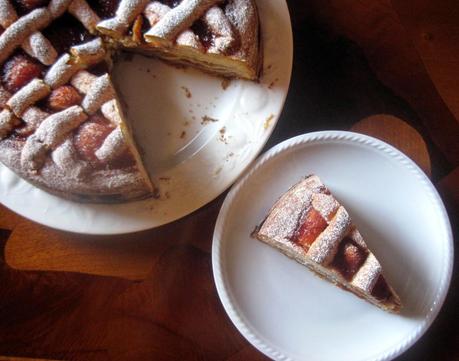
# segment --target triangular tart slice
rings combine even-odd
[[[287,191],[274,205],[265,219],[252,235],[257,239],[279,250],[289,257],[308,267],[318,275],[387,311],[398,313],[401,307],[400,298],[384,278],[381,265],[376,257],[368,247],[360,233],[352,222],[348,212],[334,197],[317,176],[311,175],[302,180]]]

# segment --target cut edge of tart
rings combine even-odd
[[[374,254],[370,250],[345,209],[334,197],[317,176],[312,175],[305,178],[285,192],[273,206],[265,219],[255,230],[251,236],[279,250],[287,256],[306,266],[319,276],[387,311],[399,314],[402,305],[399,297],[393,288],[389,285],[384,277],[381,265]]]

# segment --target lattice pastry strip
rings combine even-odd
[[[88,118],[84,111],[80,106],[72,106],[60,112],[53,114],[48,117],[40,124],[35,133],[30,136],[27,140],[22,151],[21,158],[21,163],[24,168],[33,171],[40,169],[45,160],[46,154],[62,142],[68,134],[76,128]]]
[[[50,87],[41,79],[34,79],[27,84],[18,91],[8,100],[7,105],[14,113],[16,116],[21,117],[22,113],[30,106],[49,95],[51,91]]]
[[[123,133],[120,126],[116,127],[106,138],[101,146],[95,153],[96,157],[103,162],[107,162],[117,157],[125,151],[127,147]]]
[[[24,111],[22,115],[22,120],[25,124],[25,126],[15,129],[15,132],[20,135],[28,135],[34,132],[38,127],[46,118],[50,116],[50,114],[46,112],[35,106],[31,106]]]
[[[371,292],[375,285],[381,273],[382,268],[379,262],[371,252],[366,259],[364,263],[359,270],[354,276],[351,282],[353,286],[363,290],[366,292]]]
[[[68,176],[73,179],[78,179],[82,177],[89,168],[89,163],[78,158],[76,149],[74,146],[72,137],[69,137],[56,148],[51,154],[52,159],[55,164]]]
[[[229,21],[221,8],[217,6],[213,6],[208,10],[207,10],[202,18],[204,22],[212,33],[214,38],[212,44],[207,51],[210,53],[225,53],[235,43],[235,34]],[[168,13],[173,10],[170,7],[157,1],[153,1],[144,9],[144,14],[153,30],[158,22]],[[184,46],[189,46],[204,51],[204,48],[199,40],[199,38],[191,29],[187,29],[180,33],[174,41],[178,44]],[[145,37],[148,42],[149,37],[151,38],[152,32],[147,32]]]
[[[65,53],[60,57],[48,71],[45,76],[44,79],[45,82],[54,89],[63,85],[67,83],[76,72],[81,69],[81,66],[73,60],[69,54]]]
[[[51,15],[53,18],[57,18],[63,15],[67,10],[69,6],[73,0],[51,0],[48,6],[48,10],[50,11]]]
[[[77,89],[80,93],[85,94],[89,91],[90,88],[92,83],[97,79],[97,76],[85,70],[80,70],[74,75],[70,81],[70,84]]]
[[[82,107],[88,114],[92,114],[96,112],[101,108],[103,104],[115,97],[115,91],[111,82],[108,74],[104,74],[93,81],[90,86],[87,93],[84,98],[82,102]]]
[[[233,46],[236,40],[231,24],[221,8],[217,6],[213,6],[205,13],[204,17],[204,21],[212,33],[214,37],[213,44],[208,50],[208,52],[213,53],[224,53]]]
[[[100,38],[95,39],[90,41],[73,47],[70,50],[74,57],[66,53],[61,56],[48,71],[43,80],[54,89],[65,84],[81,69],[91,65],[96,64],[105,58],[106,54],[103,44]]]
[[[4,108],[5,107],[8,100],[11,96],[11,93],[9,92],[0,84],[0,108]]]
[[[91,33],[95,33],[96,26],[100,21],[99,17],[92,9],[85,0],[73,0],[67,11],[80,21],[87,30]]]
[[[333,260],[337,252],[339,244],[346,235],[347,235],[351,225],[351,221],[348,213],[343,207],[339,207],[335,215],[324,231],[319,235],[315,241],[310,247],[307,254],[313,261],[319,264],[326,265],[330,264]]]
[[[23,16],[8,27],[6,29],[0,36],[0,63],[3,63],[11,54],[15,49],[17,47],[24,43],[27,38],[38,30],[43,28],[49,24],[52,20],[51,12],[44,8],[38,8]]]
[[[57,52],[49,41],[44,37],[42,33],[37,31],[30,35],[21,45],[24,51],[32,57],[36,58],[45,65],[51,65],[57,59]],[[18,18],[17,14],[13,6],[9,0],[0,0],[0,25],[5,29],[12,25]]]
[[[361,248],[364,253],[369,251],[359,231],[352,225],[350,217],[344,207],[340,206],[339,202],[330,194],[323,193],[323,188],[313,183],[309,183],[308,187],[311,192],[312,190],[311,203],[312,208],[318,212],[326,220],[328,224],[308,249],[307,254],[313,261],[324,266],[329,266],[336,256],[339,245],[346,237],[351,240]],[[381,267],[374,255],[370,253],[361,267],[353,277],[351,284],[356,287],[366,292],[370,292],[373,288],[381,272]]]
[[[98,78],[94,75],[82,69],[72,78],[71,83],[78,91],[86,95],[85,99],[92,99],[94,106],[97,111],[100,104],[100,109],[105,118],[117,127],[106,138],[101,146],[95,153],[96,157],[103,162],[106,162],[116,158],[120,154],[127,148],[124,135],[121,128],[122,120],[120,116],[121,110],[115,98],[114,100],[115,93],[107,75]],[[105,91],[100,91],[103,87],[107,87]],[[94,94],[99,94],[98,99],[94,96]]]
[[[118,6],[115,17],[110,19],[103,20],[97,25],[97,29],[101,32],[119,38],[126,33],[129,27],[138,15],[141,14],[148,2],[148,0],[121,0]]]
[[[155,1],[148,4],[144,11],[145,16],[149,22],[151,27],[152,27],[172,9],[170,7],[158,1]],[[186,29],[177,36],[176,43],[183,46],[188,46],[199,50],[204,51],[204,48],[197,35],[195,35],[193,31],[189,29]]]
[[[112,99],[104,103],[101,107],[101,111],[105,118],[107,118],[112,124],[116,125],[120,125],[122,124],[122,120],[120,116],[121,112],[118,102],[116,99]]]
[[[0,140],[4,139],[14,128],[16,126],[20,123],[19,119],[9,110],[7,109],[3,109],[0,113]]]
[[[75,57],[75,61],[82,65],[86,66],[90,66],[98,63],[104,59],[106,55],[106,51],[103,44],[102,39],[99,37],[87,42],[71,47],[70,50],[71,55]]]
[[[164,39],[172,42],[181,33],[190,27],[195,21],[203,16],[206,11],[220,1],[216,0],[183,0],[179,5],[166,13],[154,24],[150,30],[145,33],[145,40],[148,42],[162,41]]]
[[[71,85],[77,89],[81,93],[87,95],[92,89],[94,82],[99,78],[85,70],[80,70],[71,80]],[[101,105],[100,109],[105,118],[111,121],[110,122],[116,126],[122,124],[122,120],[120,116],[121,111],[119,108],[117,101],[114,98],[107,101]]]

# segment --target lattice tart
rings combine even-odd
[[[306,266],[320,276],[387,311],[399,312],[401,305],[400,299],[393,289],[386,281],[383,275],[381,266],[374,254],[369,249],[362,236],[353,223],[347,211],[334,197],[317,176],[313,175],[307,177],[292,187],[276,202],[263,222],[254,232],[253,236],[259,240],[279,250],[289,257]]]
[[[110,67],[113,55],[119,48],[158,56],[169,61],[190,64],[204,70],[226,76],[257,79],[260,66],[259,50],[258,14],[253,0],[163,0],[159,1],[121,0],[50,0],[0,0],[0,64],[2,68],[0,87],[0,161],[28,181],[50,192],[80,201],[101,202],[118,202],[146,197],[154,194],[154,187],[143,165],[128,124],[124,118],[119,99],[110,77]]]

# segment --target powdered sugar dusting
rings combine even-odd
[[[150,24],[150,26],[154,26],[162,17],[172,9],[168,6],[158,1],[153,1],[148,4],[145,9],[144,12],[145,17],[146,17]]]
[[[44,8],[40,8],[34,10],[20,18],[7,28],[0,36],[0,63],[2,63],[8,58],[15,48],[22,44],[26,39],[29,36],[36,31],[45,27],[51,22],[52,18],[50,12]]]
[[[79,20],[83,25],[90,33],[94,33],[96,26],[100,21],[100,19],[98,16],[91,8],[85,0],[73,0],[68,9],[69,13]]]
[[[74,46],[70,49],[70,53],[77,58],[77,61],[87,66],[94,64],[96,64],[104,59],[106,52],[101,38],[99,37],[88,42]]]
[[[348,232],[349,228],[351,224],[351,220],[346,210],[342,207],[340,207],[327,227],[317,238],[310,247],[307,253],[310,258],[315,262],[323,265],[327,265],[331,263],[336,254],[339,244]]]
[[[148,37],[153,37],[160,38],[172,41],[183,31],[191,26],[193,22],[202,16],[205,12],[205,11],[218,2],[218,0],[183,0],[179,5],[168,12],[145,34],[146,40],[149,41]]]
[[[69,54],[65,53],[60,57],[48,71],[45,76],[44,81],[50,86],[54,89],[68,82],[73,75],[80,69],[79,65],[72,61]]]
[[[365,242],[361,234],[354,225],[348,235],[348,237],[352,240],[364,250],[368,250],[368,247]]]
[[[44,161],[44,157],[47,151],[55,147],[64,140],[67,134],[78,126],[88,118],[81,107],[77,106],[72,106],[65,110],[51,115],[42,122],[35,133],[28,138],[24,146],[21,157],[21,164],[26,169],[35,170],[39,169]]]
[[[114,159],[124,151],[127,147],[121,128],[119,126],[109,134],[104,141],[102,145],[95,153],[96,157],[103,162],[107,162]]]
[[[113,99],[103,104],[101,108],[101,111],[105,118],[107,118],[111,123],[115,125],[119,125],[123,123],[122,118],[121,120],[120,112],[116,99]]]
[[[33,133],[38,127],[50,114],[36,107],[33,106],[26,109],[22,115],[22,120],[27,124],[19,129],[16,129],[16,132],[21,135],[27,135]]]
[[[352,285],[363,290],[365,292],[370,293],[376,283],[379,276],[381,272],[381,266],[375,256],[371,252],[358,272],[354,276],[351,282]]]
[[[152,27],[172,9],[170,7],[157,1],[151,3],[144,9],[144,14]],[[189,28],[178,35],[176,39],[176,43],[183,46],[188,46],[199,50],[204,52],[204,48],[199,40],[198,36],[193,33]]]
[[[64,168],[58,167],[52,158],[46,158],[40,172],[32,172],[16,167],[20,162],[21,148],[24,146],[22,141],[8,139],[0,143],[0,160],[9,167],[15,170],[21,176],[27,178],[30,182],[60,195],[81,200],[80,195],[84,195],[86,201],[102,201],[114,194],[119,196],[118,200],[140,198],[149,195],[150,189],[146,179],[134,168],[130,168],[113,170],[109,169],[93,170],[92,169],[80,177],[71,177]]]
[[[321,215],[328,223],[331,219],[331,218],[339,208],[339,204],[333,196],[321,193],[316,193],[318,194],[314,194],[312,202],[313,206]]]
[[[52,158],[55,163],[66,175],[72,179],[77,179],[81,178],[88,169],[90,165],[86,162],[82,160],[78,159],[76,151],[73,144],[73,140],[70,136],[60,145],[52,152]]]
[[[53,64],[56,60],[58,55],[57,52],[48,39],[45,38],[43,34],[39,32],[35,32],[29,37],[25,41],[22,45],[22,49],[32,57],[37,59],[45,65],[49,65]]]
[[[112,84],[111,83],[110,78],[108,74],[104,74],[96,79],[91,85],[85,97],[82,102],[82,105],[84,109],[88,114],[92,114],[99,110],[102,105],[115,97],[115,92]]]
[[[5,29],[7,28],[17,20],[17,14],[12,4],[9,0],[0,0],[0,26],[4,28]]]
[[[46,84],[40,79],[34,79],[27,84],[18,91],[8,100],[7,105],[14,112],[16,116],[20,117],[25,110],[31,105],[43,98],[47,96],[51,92],[50,87]]]
[[[101,32],[105,33],[119,37],[125,33],[128,29],[130,25],[135,19],[139,14],[141,14],[148,2],[148,0],[121,0],[121,1],[116,12],[116,16],[110,19],[104,20],[98,23],[97,27]]]
[[[212,6],[205,14],[203,19],[214,36],[213,42],[212,46],[208,50],[208,52],[213,53],[224,53],[232,47],[236,39],[234,34],[230,23],[228,19],[221,8],[217,6]]]
[[[4,110],[0,112],[0,140],[1,140],[6,137],[11,130],[19,123],[19,120],[15,117],[13,113],[6,109],[4,109]]]
[[[70,4],[73,0],[51,0],[49,4],[48,5],[48,9],[50,12],[52,17],[55,18],[59,17],[64,14]]]
[[[94,75],[85,70],[80,70],[75,74],[71,80],[71,85],[75,87],[80,93],[86,94],[89,90],[90,89],[92,84],[97,78],[98,77]]]
[[[311,204],[312,194],[309,190],[308,186],[305,181],[302,181],[294,186],[275,203],[258,232],[261,236],[272,238],[279,242],[289,242],[295,231],[301,215]]]
[[[10,94],[0,83],[0,106],[1,108],[5,107],[6,103],[11,96],[11,92]]]

